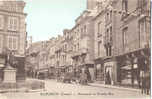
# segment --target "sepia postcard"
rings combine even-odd
[[[0,0],[0,99],[150,99],[151,97],[151,0]]]

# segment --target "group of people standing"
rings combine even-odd
[[[83,85],[87,85],[89,81],[90,83],[91,81],[91,76],[89,71],[88,68],[83,69],[85,70],[79,70],[79,72],[77,72],[77,76],[76,77],[79,83]]]

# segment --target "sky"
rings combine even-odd
[[[23,0],[27,3],[26,4],[24,11],[27,15],[26,21],[27,23],[27,28],[28,36],[32,36],[33,38],[33,42],[47,40],[51,38],[52,37],[57,37],[58,34],[62,35],[64,29],[70,29],[75,25],[75,21],[78,16],[86,9],[86,0]]]

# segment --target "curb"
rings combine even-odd
[[[125,90],[132,91],[141,92],[140,89],[127,88],[122,87],[112,86],[100,84],[93,84],[89,83],[89,86],[99,87],[110,88],[116,89]]]

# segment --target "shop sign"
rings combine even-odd
[[[0,68],[4,67],[4,64],[0,64]]]
[[[135,63],[133,66],[134,69],[137,69],[138,67],[137,63],[136,65]]]
[[[97,64],[97,69],[100,69],[101,68],[101,64]]]
[[[114,64],[114,62],[108,62],[103,64],[105,65],[103,66],[113,66]]]
[[[125,66],[124,66],[120,69],[131,70],[131,65],[127,65]]]

